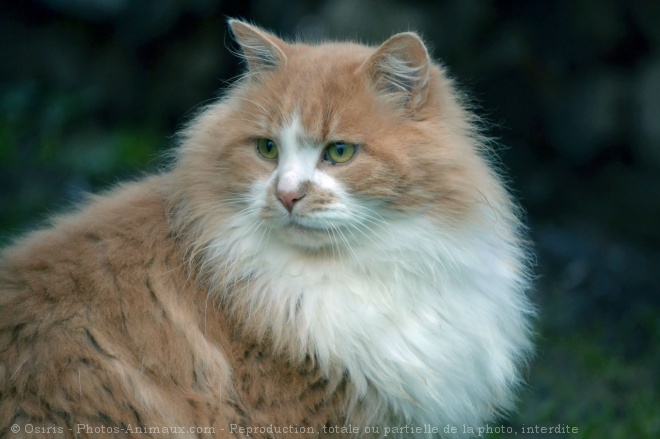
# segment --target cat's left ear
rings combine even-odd
[[[238,20],[233,19],[228,22],[235,40],[240,44],[245,59],[248,65],[249,71],[267,70],[276,68],[281,64],[286,62],[286,43],[273,35],[254,26]]]
[[[427,49],[419,36],[411,31],[394,35],[382,44],[363,66],[377,92],[398,105],[413,110],[419,107],[425,102],[428,92],[431,63]]]

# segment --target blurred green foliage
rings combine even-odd
[[[2,215],[0,219],[0,244],[24,229],[32,228],[35,218],[42,218],[79,199],[85,192],[94,191],[154,166],[158,162],[159,152],[163,150],[168,140],[161,129],[125,122],[117,126],[109,127],[89,120],[89,106],[84,96],[49,89],[35,82],[31,81],[15,84],[8,90],[0,90],[0,168],[3,172],[1,179],[4,188],[11,188],[1,192]]]

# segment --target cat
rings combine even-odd
[[[0,436],[93,437],[136,437],[144,435],[183,437],[460,437],[512,410],[523,370],[531,355],[530,253],[518,209],[499,178],[474,116],[442,67],[432,61],[421,37],[411,31],[394,35],[377,48],[352,43],[292,44],[244,21],[228,21],[247,67],[244,75],[216,102],[207,106],[184,128],[168,169],[88,198],[75,212],[56,217],[48,227],[25,236],[3,251],[0,266]]]

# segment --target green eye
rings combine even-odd
[[[276,143],[269,139],[262,138],[257,140],[257,150],[262,157],[273,160],[277,158],[279,154],[278,148]]]
[[[334,164],[339,164],[348,162],[355,154],[357,151],[357,145],[352,143],[338,142],[331,142],[326,148],[324,155],[324,159]]]

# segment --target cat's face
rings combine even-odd
[[[244,23],[233,23],[233,30],[244,51],[249,67],[247,78],[230,92],[223,102],[209,110],[191,130],[196,142],[197,166],[205,170],[208,207],[247,225],[245,233],[267,234],[298,247],[317,249],[371,240],[384,230],[383,222],[415,213],[451,218],[463,215],[475,196],[480,163],[464,136],[459,110],[440,70],[431,63],[423,44],[415,34],[398,34],[376,49],[354,44],[291,45]]]
[[[304,127],[300,113],[294,110],[289,120],[285,120],[282,125],[270,130],[268,137],[254,138],[253,156],[259,163],[256,167],[259,172],[253,174],[252,188],[246,196],[249,204],[257,209],[256,213],[277,236],[294,245],[309,248],[315,248],[330,244],[344,233],[351,233],[359,226],[364,226],[371,209],[366,202],[356,199],[348,184],[350,180],[347,173],[355,172],[354,168],[359,165],[361,150],[364,146],[364,142],[325,139],[310,132]]]

